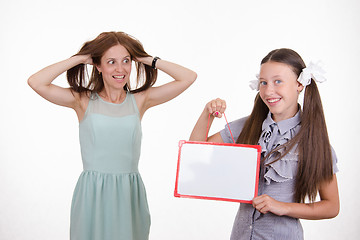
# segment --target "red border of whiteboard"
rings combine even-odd
[[[178,159],[176,177],[174,195],[175,197],[179,197],[198,199],[212,200],[223,201],[233,202],[248,203],[252,203],[252,201],[237,199],[222,198],[216,197],[201,196],[193,195],[189,195],[179,194],[178,191],[178,181],[180,165],[181,153],[181,149],[184,143],[185,144],[197,144],[214,145],[227,146],[242,147],[253,148],[257,149],[258,156],[257,157],[256,178],[255,182],[255,186],[254,197],[256,197],[258,193],[258,189],[259,175],[260,165],[261,147],[258,145],[237,144],[225,143],[202,142],[200,141],[190,141],[180,140],[179,143]]]

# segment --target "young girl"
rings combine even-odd
[[[79,52],[72,57],[44,68],[30,77],[27,82],[37,93],[50,102],[74,109],[78,118],[81,150],[84,170],[79,179],[73,197],[71,215],[70,238],[74,240],[89,240],[93,239],[110,240],[116,239],[137,240],[143,240],[148,239],[150,224],[150,218],[144,186],[138,170],[138,165],[142,132],[140,122],[146,110],[154,106],[168,101],[177,96],[190,86],[196,78],[196,73],[179,65],[148,55],[139,41],[122,32],[104,32],[93,40],[85,43]],[[158,87],[152,87],[157,77],[157,68],[173,77],[174,81]],[[71,88],[63,88],[52,84],[53,80],[67,70],[67,78]],[[130,76],[133,60],[137,69],[137,83],[139,87],[134,89],[130,85]],[[86,64],[93,65],[92,73],[88,83],[86,77],[87,71]]]
[[[303,232],[299,219],[323,219],[336,217],[339,211],[339,200],[336,176],[335,174],[338,170],[336,164],[336,156],[330,145],[329,141],[320,97],[315,81],[324,79],[312,64],[307,69],[302,59],[295,51],[288,49],[278,49],[270,52],[261,62],[260,73],[255,85],[259,92],[256,97],[253,110],[250,116],[236,120],[230,123],[231,132],[239,144],[258,144],[262,147],[261,162],[261,169],[259,183],[259,195],[253,199],[253,204],[241,204],[234,223],[231,236],[231,240],[250,239],[273,239],[280,240],[303,239]],[[215,117],[221,117],[225,110],[226,104],[224,100],[216,99],[208,103],[195,126],[189,140],[225,143],[233,143],[228,127],[205,140],[209,113],[211,115],[210,125]],[[298,95],[305,89],[303,110],[298,103]],[[320,200],[316,201],[317,192],[320,196]]]

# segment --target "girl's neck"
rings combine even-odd
[[[299,104],[298,106],[297,104],[296,108],[293,109],[290,114],[284,115],[286,114],[280,114],[282,113],[275,114],[271,113],[271,116],[275,123],[288,119],[292,118],[296,115],[300,108]]]

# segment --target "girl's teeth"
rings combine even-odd
[[[272,103],[278,101],[280,99],[272,99],[268,100],[268,102]]]

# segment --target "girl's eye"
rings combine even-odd
[[[277,84],[279,84],[283,81],[279,80],[275,80],[276,85]]]
[[[123,63],[129,63],[131,61],[129,59],[125,59],[124,58]]]
[[[114,64],[116,62],[113,60],[109,60],[108,63],[110,64]]]
[[[260,81],[260,85],[267,85],[267,82],[263,81]]]

